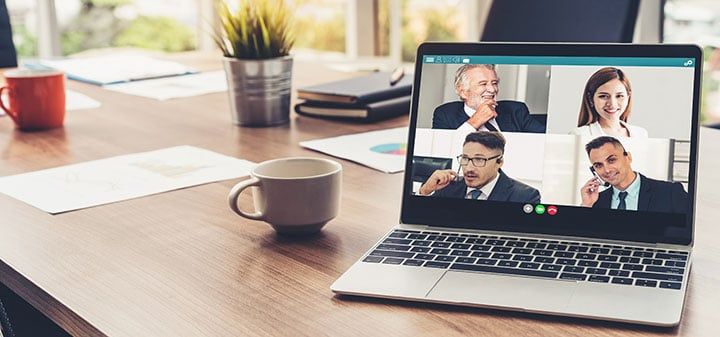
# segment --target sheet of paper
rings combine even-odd
[[[68,78],[75,80],[101,85],[161,77],[194,73],[195,70],[175,62],[160,60],[145,56],[130,54],[117,54],[104,56],[81,58],[74,58],[54,60],[42,60],[37,63],[41,66],[53,68],[65,72]],[[25,65],[32,67],[38,66],[31,63]]]
[[[49,213],[54,214],[145,196],[207,183],[247,176],[255,164],[251,162],[223,155],[207,150],[190,146],[178,146],[154,151],[125,155],[4,177],[0,177],[0,192],[27,203]]]
[[[101,104],[99,101],[95,100],[88,96],[78,92],[71,90],[66,90],[66,111],[76,110],[97,108],[101,106]]]
[[[104,86],[105,89],[159,100],[165,100],[174,98],[189,97],[212,93],[227,91],[227,84],[225,76],[225,72],[221,70],[176,77],[172,77],[140,81],[109,85]]]
[[[401,128],[389,129],[322,139],[300,142],[300,146],[310,149],[355,162],[386,173],[395,173],[404,171],[407,142],[407,127],[401,127]]]

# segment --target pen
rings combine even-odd
[[[399,66],[394,70],[393,71],[390,76],[390,86],[394,86],[395,85],[403,78],[405,74],[403,66]]]

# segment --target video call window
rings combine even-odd
[[[471,199],[535,204],[539,203],[590,208],[675,213],[686,213],[689,203],[687,190],[694,76],[694,60],[678,58],[480,56],[424,56],[420,80],[414,157],[443,159],[452,163],[450,168],[439,168],[426,173],[427,180],[413,182],[413,192],[420,196]]]

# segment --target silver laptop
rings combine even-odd
[[[667,326],[679,324],[691,265],[696,181],[701,50],[697,46],[671,45],[427,43],[418,47],[400,221],[330,287],[334,293],[501,309]]]

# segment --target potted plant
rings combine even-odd
[[[289,123],[291,87],[292,57],[288,54],[294,42],[292,34],[290,9],[280,0],[239,0],[237,9],[232,11],[224,1],[218,1],[217,10],[221,25],[214,37],[216,43],[225,56],[223,61],[228,83],[228,90],[233,121],[236,125],[249,126],[265,126]]]

